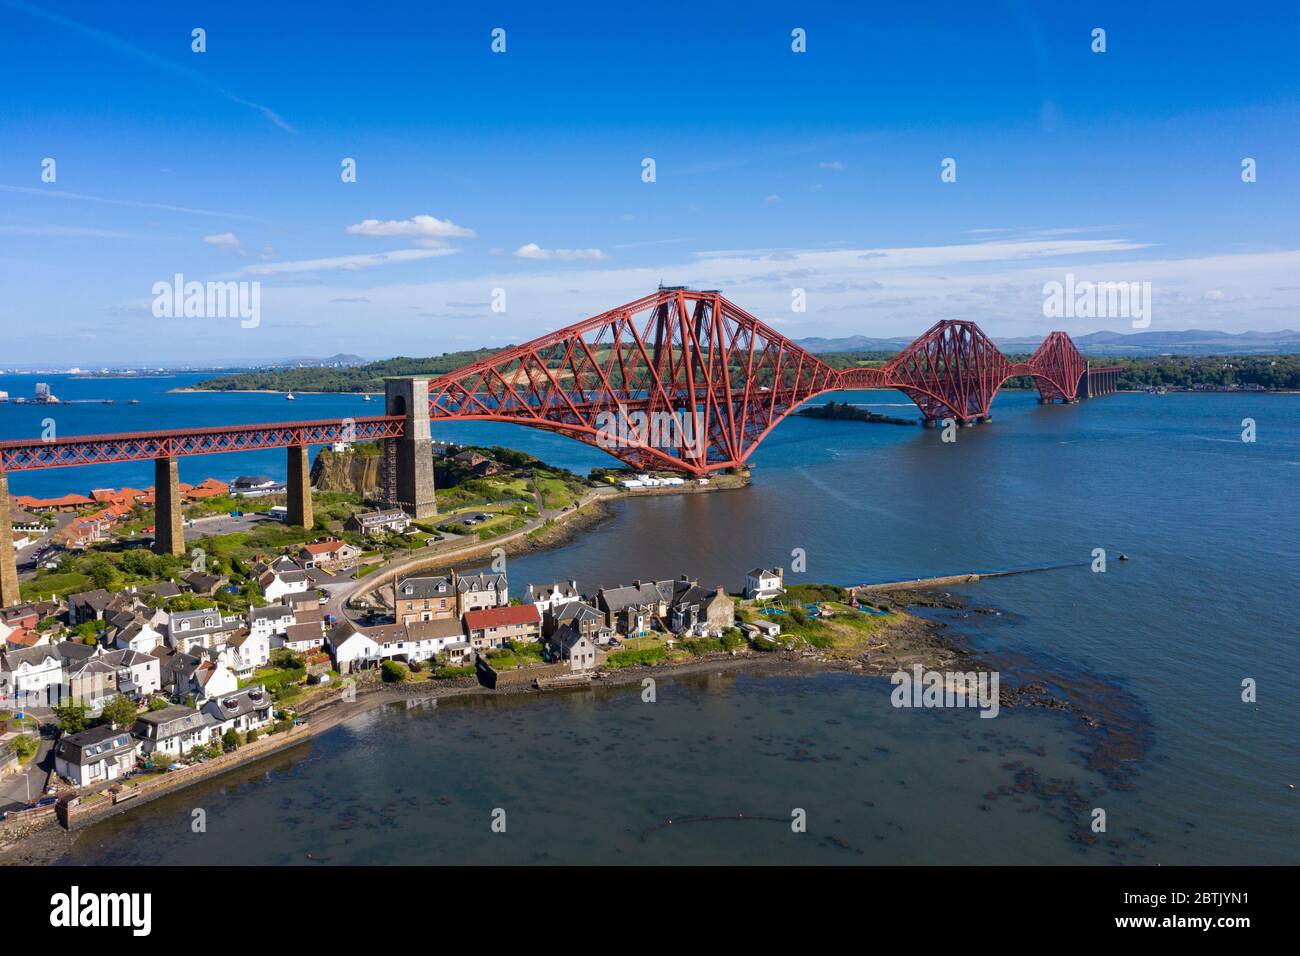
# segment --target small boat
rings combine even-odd
[[[287,393],[285,397],[287,401],[294,401],[295,399],[294,395],[290,392],[291,393]]]
[[[371,397],[368,393],[363,395],[363,400],[367,402],[371,401],[372,399]]]

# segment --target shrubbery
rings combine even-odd
[[[615,668],[649,665],[656,663],[664,659],[666,655],[666,650],[660,646],[639,650],[624,650],[611,653],[608,657],[606,662],[608,667]]]
[[[431,676],[436,679],[456,679],[475,675],[476,670],[475,666],[443,666],[434,669]]]
[[[405,681],[409,678],[410,670],[406,664],[395,660],[387,659],[382,662],[381,667],[381,674],[384,681],[390,683],[399,683]]]

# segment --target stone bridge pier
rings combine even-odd
[[[10,518],[12,514],[7,475],[0,470],[0,607],[8,607],[20,603],[20,591],[17,570],[16,553],[13,546],[12,525]]]
[[[403,437],[386,440],[385,500],[388,507],[400,507],[413,517],[419,519],[437,515],[429,409],[428,378],[390,377],[385,379],[386,415],[404,418]]]

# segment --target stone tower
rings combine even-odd
[[[403,438],[387,440],[386,461],[389,472],[385,482],[385,496],[390,507],[399,507],[417,519],[437,515],[430,422],[428,411],[428,379],[409,377],[385,377],[386,415],[405,418],[405,425]]]

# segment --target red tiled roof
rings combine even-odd
[[[465,612],[464,618],[467,629],[474,630],[489,627],[504,626],[534,623],[540,623],[540,615],[535,604],[524,604]]]
[[[302,550],[312,555],[317,555],[331,553],[338,551],[347,546],[347,542],[340,540],[339,541],[317,542],[307,544],[303,546]]]

